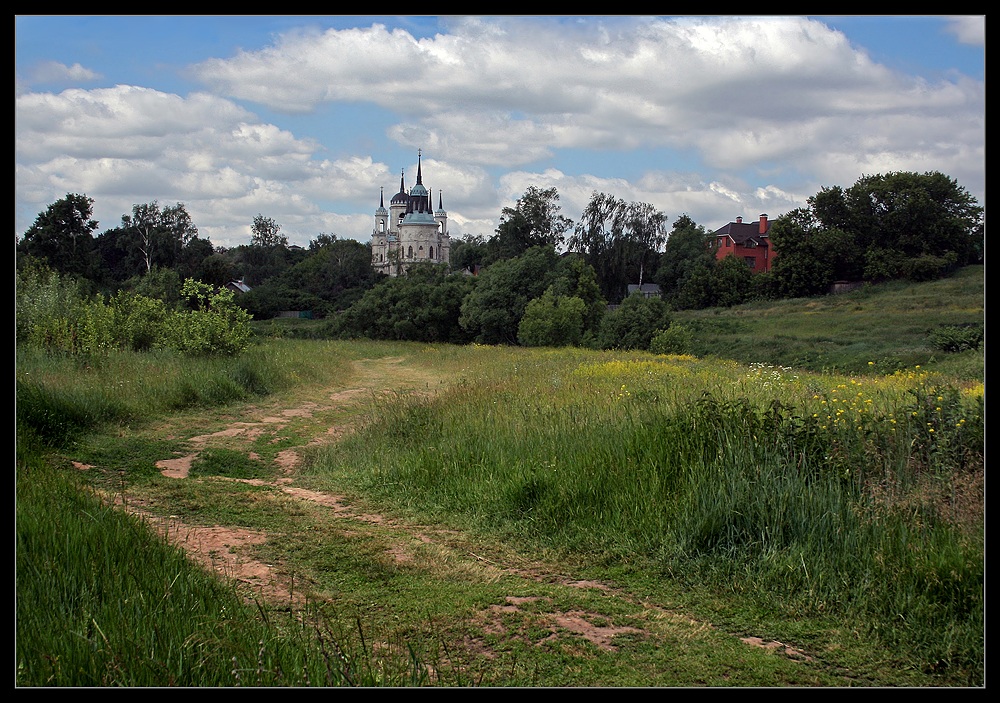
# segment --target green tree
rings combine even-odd
[[[98,223],[92,219],[93,200],[85,195],[69,193],[63,198],[53,203],[37,216],[35,221],[19,241],[16,249],[19,257],[29,256],[46,261],[53,270],[61,273],[82,276],[89,274],[94,242],[93,232],[97,229]]]
[[[857,237],[838,227],[825,228],[811,210],[801,208],[791,211],[773,222],[769,235],[777,254],[771,271],[777,294],[783,297],[799,297],[824,294],[828,292],[832,283],[838,280],[857,280],[861,278],[864,266],[863,252],[857,244]]]
[[[838,229],[852,236],[860,258],[864,259],[873,249],[900,253],[907,260],[926,256],[945,257],[952,253],[957,266],[975,263],[981,258],[984,210],[969,193],[953,179],[939,172],[892,172],[887,174],[864,176],[846,190],[839,187],[825,188],[807,201],[820,229]],[[893,257],[875,254],[875,258],[883,262]]]
[[[717,262],[709,245],[711,234],[685,214],[679,217],[674,223],[664,246],[655,281],[660,285],[663,298],[678,308],[693,307],[689,305],[679,305],[684,290],[684,299],[694,300],[702,296],[694,295],[694,285],[701,281],[709,281],[703,274],[712,272]]]
[[[120,229],[130,237],[126,242],[126,246],[138,252],[145,273],[149,273],[154,266],[174,268],[182,257],[186,246],[197,237],[198,231],[183,203],[161,207],[156,200],[149,203],[133,205],[131,214],[123,215]]]
[[[450,249],[450,266],[453,271],[462,271],[467,269],[474,272],[488,260],[489,254],[487,240],[481,235],[475,235],[467,234],[462,237],[452,241]]]
[[[518,341],[525,346],[537,346],[558,347],[579,345],[582,338],[586,308],[584,301],[577,297],[556,295],[551,285],[541,297],[531,300],[527,305],[518,327]]]
[[[404,276],[387,278],[368,290],[351,306],[330,319],[329,328],[333,335],[339,337],[454,343],[461,344],[471,341],[471,336],[458,324],[462,302],[475,284],[475,279],[460,275],[449,275],[445,264],[422,263],[411,267]]]
[[[648,298],[638,293],[634,293],[624,299],[618,307],[609,311],[602,320],[598,336],[598,343],[601,349],[617,349],[628,350],[632,349],[649,350],[652,339],[661,331],[669,329],[671,321],[667,305],[659,298]]]
[[[334,311],[345,309],[358,300],[364,292],[374,285],[378,277],[371,265],[371,250],[369,245],[349,239],[338,239],[335,235],[321,234],[310,245],[300,260],[254,286],[252,290],[239,298],[239,304],[260,319],[268,319],[281,310],[311,310],[316,317],[326,316]]]
[[[553,292],[558,296],[579,298],[584,304],[583,323],[583,337],[596,335],[601,321],[607,309],[607,300],[603,297],[594,269],[581,255],[570,253],[559,258],[556,268],[556,279],[553,285]]]
[[[521,256],[496,262],[484,269],[476,279],[477,283],[461,305],[460,324],[479,344],[517,344],[518,326],[528,303],[533,299],[541,296],[554,279],[557,256],[553,246],[537,246],[528,250]]]
[[[488,243],[489,262],[517,257],[533,246],[550,246],[557,248],[562,245],[566,232],[574,226],[572,220],[560,214],[559,195],[555,188],[541,189],[535,186],[529,186],[513,207],[503,208],[496,234]]]
[[[288,246],[287,237],[280,233],[281,226],[272,219],[259,214],[254,217],[251,229],[251,238],[250,242],[251,246],[266,248],[280,247],[284,248]]]
[[[629,283],[641,282],[654,275],[661,248],[666,240],[666,216],[647,203],[636,202],[630,203],[604,193],[594,192],[568,242],[570,250],[582,253],[596,271],[603,295],[610,301],[619,301],[624,297]]]
[[[728,256],[712,267],[710,287],[712,295],[712,305],[718,307],[730,307],[744,303],[750,300],[752,291],[752,279],[755,275],[749,268],[743,260],[735,256]]]

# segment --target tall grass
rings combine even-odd
[[[82,432],[115,425],[127,426],[146,422],[175,411],[243,402],[282,391],[309,380],[331,380],[350,372],[349,360],[345,355],[331,351],[329,355],[319,354],[314,342],[307,353],[300,348],[305,342],[272,342],[255,345],[238,357],[188,357],[166,350],[143,353],[115,351],[99,357],[79,357],[49,352],[29,345],[16,348],[16,421],[19,432],[32,434],[53,446],[62,446]]]
[[[925,668],[977,682],[983,676],[983,507],[973,502],[967,512],[955,511],[953,481],[983,472],[983,409],[981,387],[965,393],[920,370],[864,379],[794,372],[780,367],[704,361],[688,357],[494,349],[478,351],[484,362],[449,392],[434,400],[402,397],[386,401],[371,415],[367,429],[333,449],[326,470],[346,472],[383,497],[412,509],[444,515],[528,542],[611,564],[635,564],[696,583],[732,591],[780,613],[837,615]]]
[[[425,673],[406,650],[396,659],[366,651],[362,635],[332,629],[320,608],[268,612],[247,602],[213,575],[201,570],[139,520],[98,500],[69,478],[28,458],[18,469],[16,512],[16,686],[351,686],[402,685],[420,684]]]
[[[363,633],[336,630],[319,606],[275,611],[249,604],[212,574],[203,571],[139,520],[103,502],[52,461],[47,453],[85,433],[151,422],[178,409],[230,404],[285,390],[298,383],[342,382],[352,374],[348,353],[334,346],[290,342],[257,346],[237,359],[183,358],[168,352],[141,354],[125,352],[84,360],[24,347],[17,350],[16,405],[16,653],[16,686],[399,686],[423,683],[427,673],[404,643],[391,655],[368,650]]]

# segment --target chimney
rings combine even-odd
[[[768,226],[767,214],[761,214],[760,217],[759,234],[766,234]]]
[[[736,219],[736,223],[739,224],[743,223],[742,222],[742,216],[738,216]]]

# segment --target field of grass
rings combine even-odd
[[[684,316],[702,347],[701,356],[268,338],[235,363],[132,355],[82,362],[17,350],[17,686],[165,685],[716,686],[982,686],[985,680],[983,350],[946,355],[929,348],[926,334],[938,325],[982,320],[982,267],[946,282],[861,291],[854,300],[826,298]],[[304,599],[248,597],[240,581],[205,572],[147,523],[155,517],[196,529],[225,528],[263,535],[259,542],[229,547],[245,562],[271,565],[274,578],[291,580]],[[197,453],[187,478],[166,477],[157,462]],[[815,358],[793,365],[804,349],[816,349]],[[293,471],[282,467],[289,451],[299,458]]]

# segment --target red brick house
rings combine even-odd
[[[761,214],[758,222],[744,223],[742,217],[737,217],[736,222],[731,222],[714,232],[709,244],[714,248],[716,259],[720,261],[728,256],[737,256],[744,260],[752,271],[757,273],[770,271],[775,254],[770,245],[768,233],[770,225],[766,214]]]

